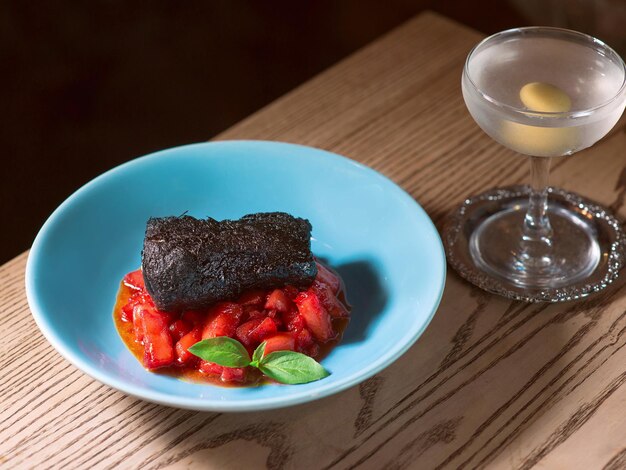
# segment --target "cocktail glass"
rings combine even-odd
[[[619,55],[604,43],[588,35],[564,29],[544,27],[528,27],[500,32],[480,42],[468,55],[462,77],[463,97],[470,113],[478,125],[492,138],[506,147],[530,157],[531,187],[501,188],[467,199],[449,220],[443,233],[450,264],[464,277],[483,288],[513,298],[529,301],[557,301],[578,298],[603,288],[615,278],[624,261],[624,234],[618,221],[605,209],[573,193],[548,187],[549,170],[552,157],[569,155],[591,146],[610,131],[623,113],[626,102],[626,67]]]

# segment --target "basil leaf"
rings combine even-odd
[[[244,346],[238,341],[225,336],[221,336],[200,341],[189,347],[188,351],[204,360],[226,367],[247,367],[250,363],[250,358],[248,353]]]
[[[258,367],[262,360],[266,345],[266,342],[264,341],[256,348],[254,352],[252,357],[252,361],[251,365],[255,366],[253,367]]]
[[[303,354],[291,351],[276,351],[265,356],[259,365],[259,369],[267,376],[279,382],[286,384],[300,384],[312,382],[326,377],[331,374],[312,358]]]

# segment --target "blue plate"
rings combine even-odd
[[[442,295],[445,279],[445,256],[438,233],[425,211],[405,192],[381,174],[348,159],[319,149],[283,143],[255,141],[228,141],[190,145],[166,150],[128,162],[94,179],[67,199],[50,217],[37,235],[29,256],[26,271],[26,291],[32,314],[45,337],[66,359],[92,377],[127,394],[169,406],[209,411],[245,411],[276,408],[310,401],[344,390],[379,372],[406,351],[417,340],[433,316]],[[262,211],[284,211],[312,221],[312,251],[340,272],[345,282],[353,316],[341,343],[322,362],[331,373],[330,377],[306,385],[271,385],[249,388],[229,388],[188,382],[146,371],[126,348],[115,329],[112,313],[119,285],[124,274],[139,267],[146,220],[151,216],[177,215],[187,212],[192,216],[230,219]]]

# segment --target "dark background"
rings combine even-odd
[[[116,0],[90,1],[31,2],[4,0],[0,9],[0,141],[3,157],[0,166],[0,265],[29,247],[45,218],[73,191],[103,171],[132,158],[165,147],[206,140],[428,7],[487,34],[511,27],[532,24],[557,24],[593,33],[617,46],[623,46],[626,3],[619,0],[586,1],[534,1],[404,0],[164,1],[136,2]]]

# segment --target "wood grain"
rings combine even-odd
[[[0,268],[0,320],[6,334],[0,346],[0,468],[296,468],[513,468],[614,469],[626,467],[626,281],[621,280],[600,295],[580,302],[557,305],[527,305],[480,292],[450,272],[440,309],[424,335],[402,358],[378,375],[343,393],[309,404],[276,411],[236,414],[202,413],[173,409],[133,399],[93,381],[62,359],[41,336],[30,315],[24,295],[25,253]],[[526,162],[487,138],[467,115],[460,92],[460,74],[466,54],[480,35],[431,13],[417,17],[224,133],[218,139],[268,139],[301,143],[334,151],[368,164],[392,178],[414,195],[440,227],[445,214],[465,197],[489,187],[523,182],[527,173]],[[626,213],[625,125],[623,120],[611,134],[593,148],[556,163],[552,181],[612,207],[622,218]]]

